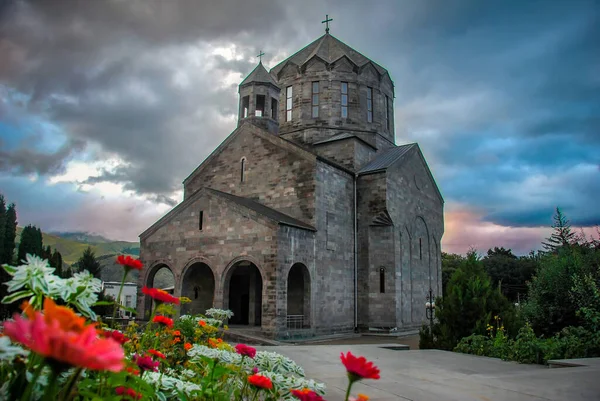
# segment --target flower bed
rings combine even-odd
[[[212,308],[203,316],[177,315],[176,305],[186,302],[186,298],[177,298],[159,289],[143,287],[143,293],[153,298],[155,306],[148,323],[143,326],[131,324],[123,332],[107,326],[91,310],[97,303],[100,281],[87,272],[77,273],[73,278],[65,279],[55,276],[45,260],[29,255],[22,266],[2,266],[13,278],[7,283],[9,294],[2,302],[22,301],[23,313],[15,315],[13,320],[4,322],[0,340],[0,399],[17,400],[43,399],[56,401],[98,399],[121,400],[154,399],[159,400],[323,400],[326,385],[305,377],[304,370],[289,358],[274,352],[259,351],[245,344],[231,346],[220,337],[226,328],[223,323],[233,312]],[[350,397],[352,384],[358,380],[379,378],[379,371],[372,363],[349,353],[341,356],[349,380],[346,399],[367,400],[366,396]],[[116,261],[124,267],[123,283],[131,270],[144,268],[139,260],[119,256]],[[112,317],[121,306],[115,303]]]

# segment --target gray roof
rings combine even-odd
[[[358,171],[358,174],[364,174],[386,169],[407,153],[408,151],[417,145],[413,143],[409,144],[390,148],[385,150],[381,153],[374,159],[365,166]]]
[[[320,58],[327,63],[331,64],[345,56],[359,68],[371,62],[380,74],[385,74],[387,70],[333,36],[329,34],[325,34],[276,66],[271,69],[271,73],[276,74],[285,66],[288,61],[301,66],[311,59],[316,56]]]
[[[351,133],[342,133],[320,141],[314,142],[314,144],[312,145],[322,144],[350,138],[356,137],[356,135]]]
[[[206,188],[219,196],[223,197],[231,201],[254,211],[264,216],[281,224],[313,231],[317,231],[314,227],[283,213],[247,198],[241,197],[216,190],[211,188]]]
[[[262,64],[262,62],[260,62],[249,75],[241,82],[240,86],[251,83],[268,83],[277,86],[276,82]]]

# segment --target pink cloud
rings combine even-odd
[[[460,204],[449,204],[445,213],[445,233],[442,239],[442,251],[451,253],[465,254],[469,249],[474,248],[481,254],[485,254],[489,248],[502,247],[510,249],[517,255],[523,255],[532,250],[537,250],[542,248],[541,242],[551,235],[552,231],[551,225],[539,227],[519,227],[505,226],[483,221],[483,214]],[[592,227],[585,227],[583,230],[586,236],[594,235],[597,231]],[[581,228],[573,228],[574,231],[579,232]]]

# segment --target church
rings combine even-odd
[[[325,34],[269,70],[260,62],[240,84],[238,126],[183,182],[185,199],[140,235],[140,257],[146,267],[139,278],[138,287],[153,286],[155,272],[166,267],[174,274],[174,295],[188,297],[192,302],[182,305],[181,314],[199,314],[212,307],[231,309],[234,313],[229,325],[246,325],[267,337],[281,339],[357,331],[418,328],[425,320],[427,297],[431,288],[434,296],[441,295],[441,239],[444,231],[443,210],[444,201],[417,143],[396,145],[394,113],[395,86],[387,70],[330,34],[328,27]],[[147,296],[138,297],[138,317],[147,318],[151,304]]]

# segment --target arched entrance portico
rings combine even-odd
[[[261,326],[262,318],[262,303],[263,281],[262,275],[256,265],[251,262],[246,260],[242,260],[237,262],[229,268],[225,276],[224,293],[225,308],[231,310],[235,315],[229,320],[229,324],[234,324],[256,326]]]
[[[189,298],[192,302],[181,305],[181,314],[204,314],[208,308],[212,308],[214,304],[215,282],[214,274],[211,269],[206,263],[200,262],[196,262],[185,268],[181,281],[181,296]]]
[[[291,268],[288,275],[287,288],[287,327],[291,329],[296,329],[309,328],[311,319],[310,306],[311,295],[310,274],[306,266],[301,263],[296,263]]]
[[[174,293],[174,275],[170,267],[163,263],[158,263],[150,268],[146,276],[146,279],[144,285],[150,288],[158,288],[166,291],[172,294]],[[138,318],[145,319],[149,318],[152,307],[152,298],[144,295],[144,303],[143,316],[138,316]]]

